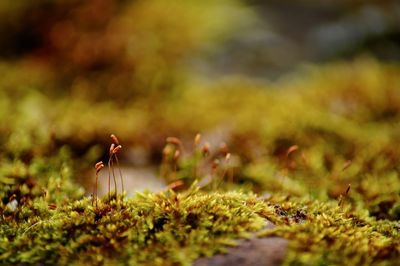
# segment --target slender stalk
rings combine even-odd
[[[211,168],[212,178],[212,186],[213,190],[216,190],[217,186],[218,179],[217,181],[218,175],[218,168],[220,164],[220,161],[217,159],[215,159],[212,164],[212,170]]]
[[[97,201],[98,193],[97,195],[98,191],[98,173],[96,173],[96,183],[95,190],[95,194],[94,198],[95,196],[96,205],[96,209],[98,208],[98,204]]]
[[[115,190],[116,200],[117,198],[117,194],[118,196],[117,190],[117,186],[115,174],[114,167],[114,163],[112,159],[112,156],[111,159],[111,169],[114,182]]]
[[[195,136],[193,144],[193,149],[194,163],[193,172],[194,180],[197,179],[197,171],[199,160],[198,152],[197,148],[200,143],[201,139],[201,134],[199,133]]]
[[[114,156],[116,161],[120,176],[121,184],[122,188],[122,192],[123,194],[125,190],[124,189],[124,184],[122,174],[120,167],[119,162],[117,155]]]
[[[97,210],[98,202],[97,204],[98,194],[98,175],[100,171],[104,168],[104,165],[102,161],[98,161],[100,162],[96,163],[95,167],[96,171],[96,179],[95,190],[93,194],[92,201],[92,207],[93,205],[93,201],[96,200],[96,208]]]
[[[111,202],[111,194],[110,190],[111,186],[111,165],[110,167],[111,161],[111,156],[108,161],[108,188],[109,202]]]

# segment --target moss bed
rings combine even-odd
[[[255,233],[259,237],[278,236],[290,240],[283,265],[397,265],[400,260],[400,104],[400,70],[398,66],[382,64],[366,58],[350,63],[339,63],[307,69],[297,75],[266,85],[240,80],[225,81],[208,89],[206,85],[189,86],[183,90],[177,89],[161,98],[143,99],[121,106],[105,101],[95,102],[71,95],[59,98],[26,87],[27,81],[20,84],[14,80],[11,90],[7,79],[1,80],[0,119],[5,122],[0,125],[0,265],[190,265],[199,256],[211,256],[235,244],[237,239],[249,237]],[[130,197],[121,194],[99,199],[97,208],[81,184],[94,182],[94,172],[89,178],[83,173],[105,154],[110,131],[118,134],[125,147],[140,147],[149,153],[149,164],[161,164],[160,177],[172,182],[179,180],[184,185],[177,191],[167,188],[162,192],[142,192]],[[190,151],[193,136],[199,131],[211,132],[222,125],[230,156],[228,162],[224,145],[210,148],[209,157],[204,157],[204,143]],[[176,157],[177,147],[170,144],[161,152],[168,135],[180,136],[187,150]],[[32,75],[31,87],[41,86],[40,75]],[[9,67],[8,75],[26,75],[26,69],[21,73]],[[274,228],[266,227],[268,221],[274,224]],[[211,183],[204,182],[211,176]]]

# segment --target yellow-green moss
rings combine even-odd
[[[7,123],[0,124],[0,196],[0,264],[48,263],[71,264],[103,264],[121,262],[141,265],[151,261],[157,264],[188,264],[201,255],[210,255],[250,232],[261,230],[266,218],[276,224],[275,228],[262,232],[262,236],[276,235],[289,239],[289,246],[285,264],[339,265],[368,264],[396,265],[399,258],[400,181],[399,162],[400,76],[398,66],[381,64],[368,58],[349,63],[340,63],[308,69],[300,76],[265,85],[242,80],[228,81],[209,88],[193,84],[184,91],[177,90],[161,99],[138,99],[125,108],[107,102],[92,102],[71,96],[63,99],[55,99],[19,86],[17,98],[10,90],[0,90],[0,118]],[[156,158],[160,156],[166,134],[192,138],[197,131],[215,131],[222,132],[236,162],[232,180],[225,178],[216,192],[206,185],[200,192],[193,188],[178,194],[172,192],[140,194],[108,205],[106,197],[95,211],[91,204],[91,199],[83,197],[81,170],[88,167],[103,153],[98,144],[104,143],[109,130],[117,133],[126,145],[140,145]],[[183,178],[189,186],[194,180],[209,175],[210,163],[217,155],[202,159],[196,154],[183,156],[167,171],[178,171],[166,177]],[[204,167],[202,171],[193,171],[196,166]],[[215,174],[221,179],[222,170]],[[250,194],[251,190],[264,197]],[[298,148],[288,153],[295,144]]]
[[[289,239],[289,251],[283,265],[396,265],[400,255],[400,226],[399,222],[377,221],[374,217],[370,217],[367,212],[354,212],[349,205],[338,206],[337,202],[321,202],[317,200],[282,199],[282,198],[270,198],[270,201],[279,203],[279,211],[282,215],[277,227],[259,234],[259,236],[279,236]]]
[[[149,193],[141,193],[130,199],[115,196],[109,204],[108,197],[99,202],[98,208],[92,207],[90,197],[58,206],[53,210],[49,208],[46,201],[42,199],[35,200],[32,205],[19,207],[15,214],[18,218],[3,220],[1,226],[0,261],[4,263],[39,263],[64,265],[77,264],[95,264],[128,262],[132,265],[152,263],[158,265],[188,265],[200,255],[211,255],[218,251],[222,251],[225,246],[234,244],[234,239],[248,236],[248,232],[256,231],[262,229],[266,223],[265,217],[274,214],[273,208],[267,206],[253,195],[244,194],[236,192],[224,193],[202,193],[194,189],[178,195],[171,191],[157,194]]]

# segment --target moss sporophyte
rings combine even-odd
[[[97,195],[98,189],[98,175],[100,171],[104,168],[104,165],[102,161],[99,162],[95,164],[96,174],[96,178],[95,189],[93,195],[93,200],[97,201],[96,202],[96,207],[97,209],[97,205],[98,193]],[[93,207],[93,203],[92,201],[92,205]]]

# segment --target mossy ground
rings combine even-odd
[[[8,232],[7,237],[2,240],[2,261],[9,263],[36,263],[70,265],[99,264],[124,264],[173,265],[177,264],[188,265],[199,255],[211,255],[229,245],[234,244],[233,239],[239,237],[245,237],[247,232],[260,230],[266,222],[261,215],[267,215],[266,207],[253,196],[234,192],[207,194],[191,190],[182,194],[176,194],[171,191],[158,194],[146,193],[138,194],[133,198],[113,197],[110,203],[107,198],[100,201],[97,208],[91,205],[91,199],[87,198],[58,207],[53,210],[49,209],[46,203],[38,200],[32,206],[38,215],[35,219],[23,209],[14,220],[2,225],[3,232]],[[274,209],[268,208],[271,213]]]
[[[0,118],[7,123],[1,123],[0,185],[0,265],[46,264],[77,265],[100,264],[188,265],[200,255],[209,256],[233,244],[235,239],[248,236],[251,231],[262,237],[276,235],[289,239],[289,245],[284,265],[396,265],[400,257],[400,171],[399,167],[400,155],[400,79],[398,66],[381,64],[371,59],[363,59],[350,63],[340,63],[307,70],[297,77],[291,77],[268,86],[246,81],[227,81],[212,88],[190,87],[183,91],[179,89],[161,99],[139,100],[121,107],[107,102],[96,102],[72,96],[59,99],[20,86],[18,91],[1,90]],[[140,146],[151,153],[149,163],[159,163],[165,138],[169,135],[181,136],[185,144],[191,142],[196,132],[212,130],[222,124],[224,137],[232,155],[230,164],[221,164],[217,170],[210,169],[214,159],[223,159],[214,148],[205,160],[197,152],[185,154],[175,162],[163,161],[162,176],[172,181],[178,177],[188,186],[180,192],[140,193],[131,198],[119,196],[108,203],[107,196],[98,201],[98,209],[92,206],[92,198],[85,196],[81,184],[88,181],[80,174],[105,154],[106,137],[111,131],[117,134],[126,146]],[[214,190],[212,186],[194,187],[193,180],[205,177],[211,173],[222,182]],[[275,224],[276,228],[264,229],[267,219]]]

